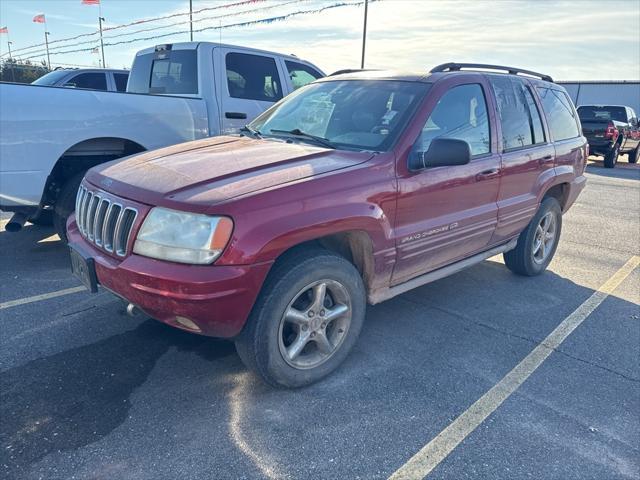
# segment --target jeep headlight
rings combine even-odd
[[[219,257],[230,239],[233,228],[233,222],[229,217],[212,216],[178,211],[159,207],[155,207],[149,212],[140,229],[134,244],[133,253],[153,258],[188,264],[209,264]]]

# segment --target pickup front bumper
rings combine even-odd
[[[255,265],[221,266],[209,265],[205,266],[187,265],[157,260],[133,254],[123,259],[117,259],[96,248],[81,236],[73,216],[67,224],[69,243],[80,245],[83,251],[93,259],[98,283],[125,301],[132,304],[152,318],[181,329],[204,335],[227,338],[236,336],[242,330],[272,263],[264,263]]]

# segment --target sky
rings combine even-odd
[[[640,80],[640,0],[576,0],[572,1],[530,0],[379,0],[369,4],[366,61],[367,68],[425,71],[438,64],[453,61],[510,65],[546,73],[559,80]],[[364,7],[361,0],[260,0],[248,5],[225,7],[242,0],[193,0],[193,10],[218,7],[194,16],[194,29],[223,26],[327,7],[340,3],[357,4],[289,17],[284,21],[240,27],[207,30],[194,35],[195,40],[229,43],[297,55],[315,64],[327,73],[344,68],[360,67]],[[98,66],[101,55],[89,52],[52,54],[56,52],[98,46],[97,35],[64,42],[57,40],[97,31],[99,7],[81,5],[81,0],[0,0],[0,26],[9,28],[9,35],[0,34],[0,54],[6,58],[8,38],[12,43],[13,57],[39,61],[46,57],[42,46],[24,50],[19,49],[44,42],[44,25],[32,22],[33,15],[46,14],[52,65]],[[189,0],[100,0],[106,28],[152,17],[188,12]],[[161,21],[104,32],[105,44],[162,34],[188,31],[188,14]],[[189,33],[178,33],[162,38],[104,47],[107,67],[129,68],[137,51],[155,44],[189,41]],[[157,30],[110,38],[114,36],[160,26]],[[91,41],[85,45],[67,46],[82,41]]]

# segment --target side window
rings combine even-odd
[[[226,58],[227,81],[228,83],[229,95],[234,98],[274,102],[282,98],[282,92],[277,68],[275,60],[272,58],[256,55],[237,53],[227,53]]]
[[[556,141],[572,138],[579,136],[579,130],[575,112],[570,100],[564,92],[558,90],[542,87],[538,87],[538,91],[542,102],[543,110],[545,111],[552,137]]]
[[[293,89],[295,90],[323,76],[322,74],[309,66],[297,62],[289,61],[285,61],[286,66],[293,85]]]
[[[434,138],[450,138],[463,140],[469,143],[473,156],[490,153],[490,131],[487,113],[487,107],[482,88],[479,84],[468,84],[453,87],[441,97],[428,119],[414,147],[415,151],[426,152]]]
[[[492,76],[490,80],[497,102],[497,108],[502,130],[502,146],[505,151],[534,145],[545,141],[541,118],[531,92],[527,86],[520,79],[516,79],[509,76]]]
[[[80,89],[107,90],[106,75],[103,73],[94,72],[96,73],[83,73],[71,78],[66,84],[71,84]]]
[[[114,78],[116,86],[116,90],[119,92],[125,92],[126,90],[128,78],[128,74],[118,73],[114,73]]]

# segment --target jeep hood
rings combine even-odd
[[[240,196],[352,166],[368,160],[374,155],[370,152],[355,152],[334,150],[303,143],[293,143],[272,139],[259,140],[245,137],[224,136],[204,139],[172,146],[109,162],[92,168],[87,175],[87,180],[99,188],[124,198],[151,205],[160,205],[168,201],[206,207]]]

